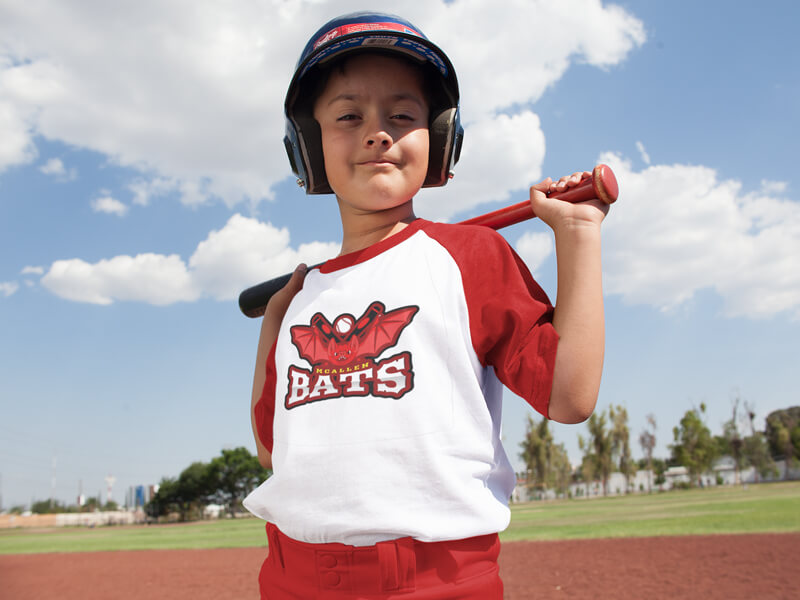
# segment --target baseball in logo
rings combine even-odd
[[[411,322],[419,308],[415,306],[407,306],[388,311],[382,302],[374,301],[358,319],[350,314],[339,315],[331,322],[321,313],[314,314],[309,325],[295,325],[290,328],[291,339],[300,356],[311,365],[311,370],[292,365],[288,369],[288,390],[285,400],[285,408],[290,409],[313,402],[340,397],[371,396],[399,399],[413,388],[413,372],[410,352],[404,351],[381,360],[382,353],[396,345],[402,332]]]

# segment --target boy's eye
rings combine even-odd
[[[349,121],[354,120],[358,118],[358,115],[357,115],[353,113],[349,113],[340,116],[336,119],[339,121]]]

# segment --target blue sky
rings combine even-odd
[[[327,18],[362,7],[356,2],[252,2],[233,7],[210,2],[145,1],[111,9],[93,2],[8,2],[0,5],[0,458],[0,490],[4,507],[50,497],[55,472],[55,497],[72,503],[79,491],[105,498],[105,476],[115,475],[114,498],[122,501],[127,486],[152,483],[236,445],[254,449],[249,426],[249,391],[259,324],[239,314],[235,299],[242,288],[291,269],[300,260],[319,260],[337,253],[338,221],[332,197],[306,197],[295,185],[282,149],[282,100],[295,60],[308,36]],[[737,394],[760,415],[798,403],[794,382],[800,348],[800,203],[796,170],[800,98],[795,3],[732,4],[719,1],[691,2],[552,0],[499,11],[497,2],[404,2],[405,14],[448,52],[460,76],[466,137],[463,157],[449,186],[419,195],[419,216],[456,221],[523,199],[531,182],[608,162],[620,178],[621,197],[604,224],[604,277],[607,317],[607,354],[598,410],[618,403],[628,408],[634,456],[647,414],[657,417],[657,455],[666,457],[672,429],[685,411],[704,402],[711,431],[719,432]],[[555,259],[547,228],[535,220],[503,231],[555,300]],[[526,417],[533,412],[510,394],[505,400],[504,431],[508,453],[515,464]],[[579,461],[578,438],[586,426],[555,426],[556,436]],[[393,10],[391,2],[374,2],[376,9]]]

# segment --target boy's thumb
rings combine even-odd
[[[305,276],[307,272],[307,265],[304,263],[300,263],[295,269],[290,278],[286,286],[290,290],[294,293],[302,289]]]

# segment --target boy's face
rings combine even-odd
[[[362,54],[347,60],[341,69],[335,68],[314,106],[314,116],[320,125],[325,168],[328,180],[342,207],[361,213],[393,208],[411,200],[423,184],[427,172],[429,149],[428,124],[428,107],[422,87],[421,73],[403,60],[376,54]]]

